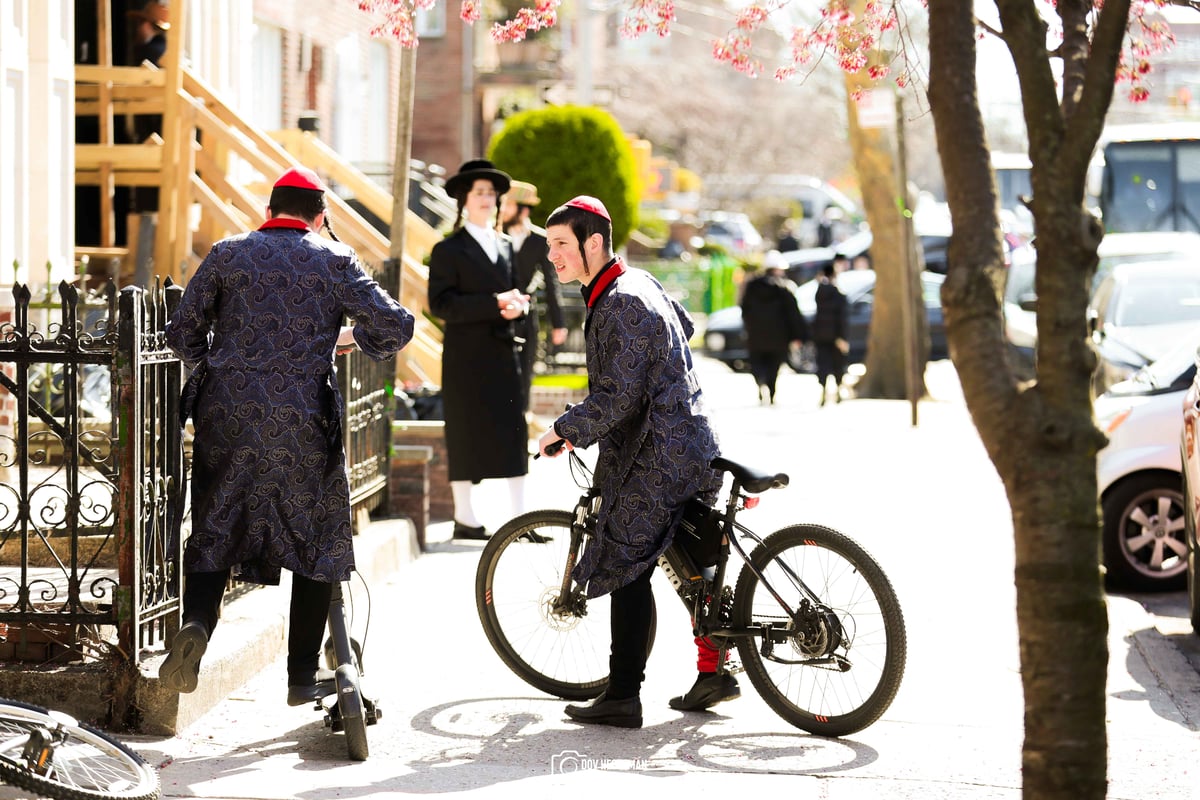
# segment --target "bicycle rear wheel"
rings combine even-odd
[[[869,726],[887,710],[899,689],[906,661],[906,634],[902,613],[894,591],[882,569],[866,551],[847,536],[819,525],[796,525],[771,534],[750,555],[750,561],[788,605],[787,613],[749,568],[743,568],[736,585],[733,612],[734,628],[769,626],[770,633],[739,639],[738,650],[748,677],[769,706],[792,725],[822,736],[844,736]],[[820,608],[808,602],[799,588],[801,580],[815,596]]]
[[[561,592],[571,540],[572,512],[542,509],[519,516],[495,532],[481,554],[476,577],[476,598],[478,615],[488,639],[500,658],[517,676],[539,690],[564,699],[583,700],[599,696],[606,688],[609,671],[610,633],[609,597],[581,599],[576,611],[554,610],[554,605]],[[647,653],[652,645],[655,632],[654,605]]]
[[[158,775],[139,755],[115,739],[62,713],[15,701],[0,699],[0,780],[59,800],[156,800],[161,795]],[[49,733],[46,749],[36,746],[38,736]]]

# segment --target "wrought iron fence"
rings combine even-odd
[[[179,287],[156,287],[150,293],[131,286],[118,294],[111,281],[98,292],[83,292],[65,281],[36,301],[30,287],[17,283],[0,325],[0,415],[9,422],[0,435],[0,622],[7,630],[0,655],[38,661],[61,661],[103,656],[115,649],[129,659],[163,633],[163,625],[178,604],[177,553],[168,552],[166,519],[182,510],[178,411],[180,363],[166,350],[161,331]]]
[[[351,504],[356,509],[386,513],[388,500],[387,482],[390,468],[391,428],[396,365],[394,358],[376,361],[357,351],[338,358],[339,387],[342,393],[346,411],[343,425]],[[373,275],[380,284],[394,294],[400,285],[400,260],[387,260],[373,269]]]
[[[113,656],[136,664],[145,650],[160,647],[179,619],[182,541],[188,528],[184,435],[178,420],[183,366],[165,344],[165,327],[184,290],[168,281],[164,287],[116,289],[111,282],[98,292],[82,292],[66,281],[38,300],[27,285],[14,285],[11,305],[0,304],[0,660],[73,661]],[[374,511],[386,504],[394,360],[379,362],[357,353],[339,359],[339,374],[346,405],[345,434],[352,503]]]

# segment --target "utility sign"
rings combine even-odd
[[[896,114],[894,96],[891,90],[885,89],[871,89],[863,92],[856,102],[856,106],[858,122],[861,128],[880,128],[891,129],[895,127]]]

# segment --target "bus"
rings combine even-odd
[[[1105,232],[1191,231],[1200,233],[1200,123],[1160,123],[1110,126],[1103,132],[1089,171],[1089,191],[1103,221]]]
[[[991,152],[991,163],[995,179],[1002,219],[1005,228],[1023,238],[1031,238],[1033,231],[1032,213],[1024,204],[1020,198],[1033,195],[1030,177],[1031,163],[1026,153]]]

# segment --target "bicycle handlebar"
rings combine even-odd
[[[566,444],[566,439],[560,439],[548,445],[545,449],[546,455],[553,456],[560,452]],[[540,458],[541,453],[540,451],[534,454],[534,459]]]

